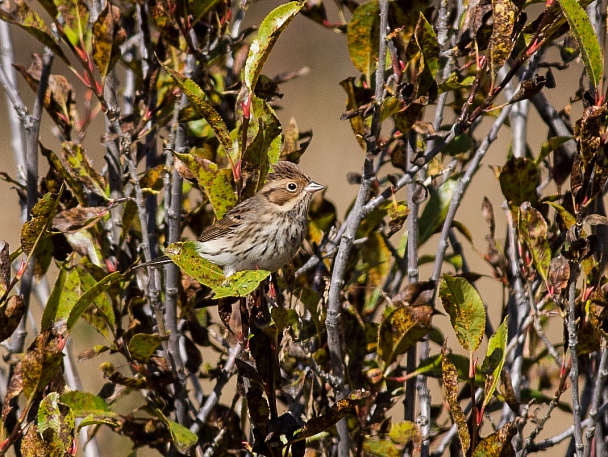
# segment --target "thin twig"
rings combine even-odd
[[[575,312],[576,308],[576,285],[580,271],[579,263],[571,261],[570,264],[570,274],[568,291],[568,316],[567,320],[568,336],[568,345],[570,352],[572,367],[570,372],[570,376],[572,393],[572,404],[574,424],[574,431],[575,449],[577,457],[582,457],[583,453],[582,433],[581,422],[581,407],[580,403],[578,379],[579,375],[579,369],[577,353],[578,341],[577,328]]]
[[[7,103],[13,106],[15,110],[8,110],[8,115],[11,133],[11,143],[13,156],[17,165],[17,179],[20,183],[25,184],[26,177],[25,143],[24,139],[25,135],[23,120],[27,116],[27,112],[17,90],[17,83],[16,72],[13,66],[14,58],[12,40],[8,23],[0,20],[0,53],[1,57],[0,72],[0,84],[5,88]]]
[[[196,434],[198,434],[203,424],[205,424],[209,416],[213,409],[217,404],[221,395],[222,390],[229,380],[232,375],[232,369],[241,352],[242,348],[241,344],[238,343],[230,349],[227,360],[217,380],[214,388],[210,395],[207,398],[204,404],[202,405],[194,423],[190,427],[190,431]]]
[[[108,74],[104,88],[104,98],[108,109],[105,120],[107,133],[118,138],[108,141],[105,145],[106,150],[105,157],[110,195],[111,200],[118,200],[124,197],[123,190],[123,167],[121,157],[121,151],[120,142],[121,130],[118,124],[117,119],[120,113],[116,95],[116,78],[114,68]],[[112,205],[110,208],[110,218],[108,223],[111,236],[110,241],[112,254],[117,261],[119,260],[120,246],[119,246],[122,233],[122,218],[124,209],[123,205]],[[142,224],[145,224],[145,220],[142,220]]]
[[[551,105],[549,101],[543,92],[539,92],[533,96],[530,100],[536,109],[542,119],[549,127],[554,135],[566,137],[572,135],[571,127],[567,126],[558,113]],[[576,142],[572,139],[560,146],[567,154],[570,158],[576,154]]]
[[[518,398],[521,387],[521,370],[523,362],[523,351],[524,337],[520,341],[518,337],[522,331],[523,324],[528,316],[531,297],[526,297],[523,281],[521,277],[520,267],[517,247],[518,245],[516,230],[511,211],[506,201],[502,205],[507,219],[508,241],[509,247],[508,251],[511,274],[512,287],[515,294],[510,296],[508,306],[510,316],[508,333],[509,335],[509,341],[514,340],[518,341],[514,351],[507,359],[505,368],[510,371],[514,391]],[[506,404],[503,408],[501,423],[502,425],[512,419],[513,413]]]
[[[601,356],[597,372],[597,377],[593,393],[591,408],[589,413],[588,424],[586,432],[587,446],[586,444],[584,455],[586,457],[591,457],[592,441],[594,437],[599,414],[598,409],[606,379],[608,375],[608,348],[604,347]]]
[[[443,226],[437,249],[432,279],[437,280],[440,278],[444,255],[447,249],[449,232],[462,198],[475,172],[477,171],[481,161],[485,155],[489,147],[497,137],[498,132],[509,115],[510,107],[506,107],[501,113],[494,123],[490,131],[476,152],[474,157],[470,162],[466,172],[461,179],[458,188],[454,193]]]
[[[166,277],[165,290],[165,321],[169,332],[168,355],[172,360],[172,365],[175,369],[178,382],[176,386],[176,415],[180,424],[189,427],[188,410],[188,401],[186,387],[186,378],[185,365],[180,351],[182,335],[179,330],[177,301],[180,278],[180,273],[178,268],[175,264],[171,263],[165,266]],[[181,234],[181,215],[183,179],[174,167],[171,175],[170,198],[167,209],[168,227],[168,242],[173,243],[179,241]],[[175,106],[174,118],[175,124],[174,137],[176,150],[181,151],[187,148],[186,127],[183,123],[178,123],[179,113],[188,103],[187,95],[182,94],[179,104]],[[196,63],[193,56],[187,56],[186,76],[190,77],[195,67]],[[167,151],[167,164],[172,160],[172,148]],[[193,35],[193,40],[197,39]]]
[[[45,48],[36,99],[32,113],[25,125],[25,129],[27,133],[26,146],[26,157],[27,177],[26,181],[27,197],[27,220],[32,218],[31,212],[38,199],[38,147],[40,127],[40,123],[44,107],[44,102],[48,86],[49,79],[54,57],[53,53],[47,48]],[[19,353],[23,351],[26,334],[26,318],[28,311],[33,282],[35,257],[33,255],[21,280],[21,292],[25,305],[25,313],[17,329],[13,335],[11,349],[13,353]]]
[[[575,432],[575,425],[572,425],[567,429],[563,432],[559,434],[535,444],[531,444],[529,448],[528,447],[528,452],[536,452],[540,451],[545,450],[556,445],[569,438],[573,436]],[[608,411],[608,402],[605,402],[598,410],[598,415],[600,415],[607,411]],[[580,423],[581,428],[585,428],[589,425],[590,419],[586,419]]]
[[[408,185],[408,207],[410,210],[407,221],[408,227],[407,250],[407,271],[408,283],[411,284],[418,282],[419,276],[419,257],[418,248],[419,220],[418,215],[419,209],[419,205],[416,200],[417,183],[412,183]],[[405,384],[404,409],[404,417],[406,421],[413,421],[415,413],[416,387],[416,379],[408,379]],[[417,359],[417,348],[415,344],[407,351],[406,368],[408,373],[415,371]],[[411,160],[415,155],[416,135],[414,131],[410,131],[408,135],[407,150],[407,163],[411,165]],[[411,455],[411,446],[406,446],[403,455],[407,456]]]
[[[384,87],[384,73],[386,54],[386,37],[388,25],[388,0],[380,0],[379,59],[376,75],[375,88],[375,110],[372,122],[372,137],[368,141],[368,152],[364,162],[362,181],[354,206],[351,211],[349,219],[345,224],[345,229],[342,236],[338,238],[339,246],[334,262],[329,292],[326,325],[328,337],[328,346],[335,377],[339,379],[340,383],[337,394],[338,399],[342,399],[349,393],[344,381],[344,372],[340,331],[340,316],[341,302],[340,297],[344,280],[346,265],[358,227],[366,214],[363,209],[368,197],[374,175],[374,162],[373,155],[376,151],[381,127],[380,116]],[[339,438],[338,457],[348,457],[350,453],[350,438],[348,432],[347,418],[345,417],[338,422],[337,427]]]

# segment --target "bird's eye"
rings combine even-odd
[[[287,190],[291,192],[295,192],[297,189],[297,184],[293,182],[291,182],[287,184]]]

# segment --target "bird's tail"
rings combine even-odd
[[[143,267],[153,266],[157,266],[170,263],[172,262],[170,258],[168,256],[164,255],[159,257],[158,257],[148,262],[145,262],[136,266],[136,268]]]

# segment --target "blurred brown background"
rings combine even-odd
[[[361,172],[363,154],[354,138],[348,121],[341,121],[340,116],[345,108],[345,96],[338,82],[357,73],[349,58],[345,35],[334,33],[299,15],[281,36],[264,69],[264,74],[271,77],[279,73],[296,71],[303,67],[310,67],[310,73],[280,86],[284,94],[277,113],[284,127],[294,116],[301,131],[313,130],[312,141],[301,162],[302,167],[318,182],[327,186],[326,196],[337,204],[340,220],[357,193],[357,186],[346,184],[346,174],[350,171]],[[498,140],[491,147],[466,196],[456,219],[466,225],[473,234],[475,245],[480,252],[485,252],[486,225],[480,213],[482,198],[487,195],[493,204],[499,230],[504,226],[504,217],[500,206],[503,200],[499,185],[489,165],[502,165],[506,158],[510,141],[510,129],[504,126]],[[0,239],[6,240],[13,250],[19,245],[20,213],[16,192],[6,182],[0,181]],[[0,170],[16,177],[16,169],[10,145],[10,133],[6,117],[8,110],[3,92],[0,88]],[[500,286],[491,278],[484,277],[477,283],[482,297],[489,308],[489,317],[496,328],[499,323],[502,295]],[[558,74],[557,90],[544,90],[556,108],[560,109],[569,101],[565,98],[574,91],[558,88],[577,84],[581,69],[580,64]],[[31,53],[43,51],[29,36],[13,27],[12,31],[16,63],[29,67]],[[106,356],[78,364],[85,389],[96,393],[102,382],[99,365]],[[96,129],[90,129],[84,144],[99,169],[103,164],[103,148],[99,141],[103,130],[102,120],[98,119]],[[548,131],[530,107],[532,122],[529,127],[529,146],[536,155]],[[259,24],[265,15],[282,2],[263,0],[251,5],[244,25]],[[101,434],[102,455],[128,455],[128,442],[119,443],[115,434]],[[487,275],[491,273],[479,254],[466,240],[461,239],[472,271]],[[97,335],[83,324],[79,329],[77,353],[97,342]],[[50,122],[43,118],[41,130],[41,140],[45,146],[55,148],[59,144],[50,131]],[[451,341],[456,341],[447,316],[438,316],[435,321]],[[33,95],[28,87],[20,80],[21,95],[30,109],[33,104]],[[333,2],[326,2],[331,21],[339,22],[339,17]],[[434,237],[423,250],[423,254],[433,254],[436,245]],[[477,131],[477,137],[482,139],[491,124],[486,121]],[[421,268],[420,280],[428,279],[432,266],[428,265]],[[561,430],[552,430],[550,425],[539,437],[549,436]],[[580,103],[573,106],[573,120],[581,113]],[[444,122],[449,123],[455,116],[448,109]],[[148,449],[142,449],[138,455],[157,455]],[[485,353],[485,345],[477,351],[481,362]],[[65,73],[56,59],[55,72]],[[43,158],[40,163],[40,172],[45,173],[46,165]],[[69,79],[77,89],[80,83],[73,77]],[[427,108],[427,116],[433,117],[433,106]],[[38,314],[40,307],[35,303],[33,308]],[[385,124],[384,131],[388,134],[390,126]],[[406,198],[403,190],[397,197]],[[504,235],[497,233],[498,239],[504,239]],[[444,270],[451,271],[451,267],[445,265]],[[557,325],[557,339],[561,325]],[[432,354],[439,350],[433,346]],[[489,433],[486,427],[482,434]]]

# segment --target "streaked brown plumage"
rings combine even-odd
[[[314,193],[325,188],[309,178],[298,166],[289,162],[283,161],[273,165],[273,172],[268,175],[266,183],[258,193],[234,207],[226,215],[203,232],[199,238],[197,250],[202,257],[223,268],[224,274],[227,278],[238,271],[257,269],[275,271],[285,265],[297,252],[306,235],[307,213]]]

